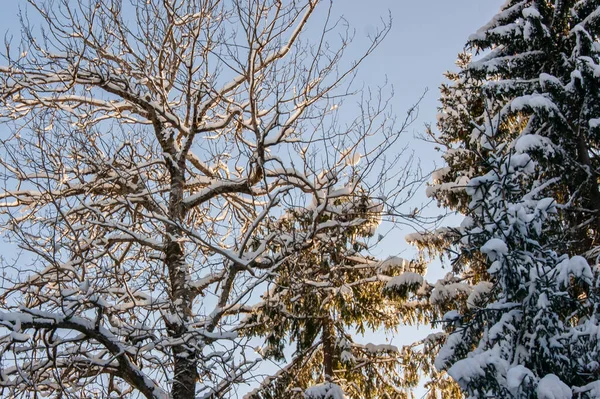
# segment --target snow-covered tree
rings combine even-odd
[[[246,1],[131,0],[29,1],[34,15],[23,15],[23,42],[8,45],[0,72],[1,159],[0,228],[4,237],[22,250],[20,256],[7,255],[3,261],[0,313],[0,389],[4,396],[194,398],[235,397],[240,384],[261,383],[263,355],[256,352],[255,320],[272,311],[285,312],[288,302],[275,306],[276,298],[292,294],[285,285],[300,293],[311,284],[296,285],[290,278],[314,270],[314,282],[327,290],[311,292],[277,328],[292,332],[306,354],[317,330],[325,331],[327,305],[311,312],[309,300],[339,306],[344,295],[366,295],[386,285],[394,268],[372,289],[357,286],[367,275],[356,269],[364,264],[372,277],[383,265],[361,254],[352,259],[349,250],[364,230],[375,226],[369,215],[402,217],[403,181],[393,170],[402,160],[393,150],[403,126],[395,127],[384,96],[364,94],[359,110],[344,103],[360,60],[352,61],[343,55],[351,37],[329,18],[331,2],[258,0]],[[377,323],[365,309],[341,309],[342,318],[357,317],[356,325]],[[353,347],[348,356],[371,356],[392,351]],[[370,54],[388,31],[385,25],[363,54]],[[325,269],[353,269],[346,281]],[[339,109],[349,107],[356,119],[340,118]],[[345,360],[325,351],[332,365]],[[301,325],[292,317],[306,315],[309,321]],[[342,346],[342,342],[324,338],[328,345]],[[277,341],[264,350],[277,351]],[[394,314],[386,326],[398,321]]]
[[[466,216],[460,227],[412,240],[424,247],[441,250],[446,246],[452,262],[452,274],[437,283],[431,297],[439,297],[441,293],[454,302],[454,309],[439,307],[449,335],[436,360],[437,368],[448,371],[468,397],[545,398],[598,397],[600,384],[598,328],[598,235],[600,219],[599,173],[600,63],[600,1],[522,1],[509,0],[493,19],[470,38],[467,47],[476,57],[464,54],[459,57],[460,72],[448,75],[451,83],[442,87],[442,107],[438,125],[441,134],[434,139],[444,148],[445,167],[434,173],[434,184],[427,190],[441,204]]]

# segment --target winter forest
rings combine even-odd
[[[5,34],[0,59],[0,398],[294,399],[477,398],[600,399],[600,0],[507,0],[491,19],[477,21],[478,28],[462,39],[462,50],[435,88],[437,120],[420,122],[423,96],[408,99],[408,110],[392,107],[400,93],[382,75],[378,85],[366,85],[360,73],[386,42],[395,42],[393,14],[377,16],[373,30],[355,30],[335,0],[20,0],[19,22]],[[409,253],[387,242],[391,236],[413,248]],[[437,166],[429,168],[420,158],[436,158]],[[426,151],[414,151],[417,140]]]

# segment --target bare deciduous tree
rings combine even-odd
[[[6,129],[2,134],[1,230],[25,251],[13,266],[4,263],[0,325],[10,333],[0,339],[0,385],[5,395],[20,397],[34,391],[60,397],[214,398],[227,396],[252,377],[263,358],[252,350],[251,337],[243,335],[251,308],[285,262],[313,246],[314,238],[332,228],[332,223],[351,227],[365,223],[365,211],[377,217],[405,217],[398,208],[414,191],[401,191],[407,180],[392,173],[400,158],[390,152],[405,124],[396,129],[382,93],[361,96],[356,119],[344,121],[337,109],[352,92],[350,87],[361,58],[350,62],[343,54],[351,39],[350,31],[329,18],[328,4],[320,1],[230,0],[133,0],[128,5],[119,0],[57,1],[45,3],[29,0],[35,24],[23,17],[23,39],[17,49],[7,45],[5,66],[0,68],[0,116]],[[366,197],[377,206],[327,222],[322,219],[334,201]],[[302,223],[274,223],[285,213],[311,205]],[[362,55],[371,53],[388,31],[386,23]],[[337,47],[327,39],[332,31]]]

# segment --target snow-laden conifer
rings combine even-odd
[[[448,337],[436,360],[437,367],[448,372],[459,384],[467,397],[570,398],[573,393],[593,398],[600,375],[598,364],[597,309],[598,305],[597,266],[600,199],[598,188],[598,119],[600,115],[599,34],[600,3],[596,1],[508,1],[491,21],[469,38],[468,49],[475,55],[464,54],[459,57],[460,72],[449,74],[450,83],[442,87],[442,104],[436,140],[444,150],[445,167],[436,172],[428,193],[444,205],[463,214],[465,219],[458,228],[447,230],[435,239],[416,239],[419,244],[440,249],[448,243],[454,278],[470,285],[469,294],[443,317]],[[440,288],[450,286],[446,281],[440,281]]]

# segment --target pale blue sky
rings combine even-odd
[[[386,18],[390,11],[394,22],[391,32],[378,50],[363,65],[363,76],[368,83],[374,85],[381,83],[383,77],[387,76],[389,83],[394,86],[396,95],[393,103],[395,112],[402,115],[419,97],[425,89],[429,90],[421,104],[419,120],[411,128],[416,132],[424,131],[424,123],[435,124],[439,93],[438,87],[444,79],[442,73],[453,68],[457,54],[461,51],[468,37],[484,24],[498,11],[504,0],[419,0],[415,1],[403,0],[344,0],[335,5],[357,30],[357,38],[363,37],[377,25],[380,17]]]
[[[444,81],[444,71],[455,69],[456,55],[462,51],[467,38],[497,13],[505,0],[419,0],[415,1],[401,0],[345,0],[334,3],[335,12],[341,12],[357,32],[356,39],[352,44],[356,52],[368,44],[364,37],[376,28],[382,18],[387,18],[390,12],[393,20],[391,32],[379,48],[362,66],[360,77],[367,85],[376,86],[387,80],[395,89],[395,96],[392,105],[395,113],[402,118],[413,103],[428,89],[419,107],[419,117],[405,134],[405,138],[420,159],[425,172],[430,172],[435,164],[439,166],[441,161],[438,153],[433,149],[433,145],[414,139],[413,136],[422,134],[425,130],[425,124],[430,123],[435,129],[440,84]],[[404,235],[412,231],[395,230],[388,235],[377,256],[398,255],[408,258],[413,251],[405,242]],[[434,281],[447,273],[437,265],[431,265],[427,278]],[[437,213],[434,204],[428,213]],[[424,189],[421,198],[425,200]]]

